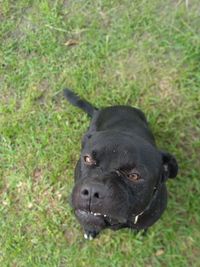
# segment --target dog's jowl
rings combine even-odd
[[[145,229],[154,224],[161,216],[166,207],[167,201],[166,179],[176,177],[178,170],[178,166],[175,157],[168,153],[157,148],[154,138],[143,113],[139,109],[127,106],[113,106],[101,109],[96,108],[86,101],[81,99],[70,90],[65,89],[64,93],[69,102],[85,111],[91,118],[91,122],[88,130],[84,136],[82,142],[82,148],[79,159],[75,168],[75,185],[72,192],[72,206],[78,220],[83,227],[85,232],[84,237],[90,239],[94,238],[102,229],[109,228],[116,230],[125,227],[127,227],[138,230]]]

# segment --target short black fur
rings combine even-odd
[[[85,237],[90,239],[94,237],[102,230],[106,228],[110,228],[116,230],[124,227],[128,227],[137,230],[145,230],[152,225],[160,218],[166,207],[167,203],[167,198],[166,179],[173,178],[177,175],[178,167],[175,157],[169,153],[159,150],[156,146],[155,140],[146,120],[145,116],[141,110],[127,106],[115,106],[104,108],[99,110],[86,101],[82,99],[69,89],[65,89],[64,94],[70,103],[84,110],[91,118],[90,126],[83,138],[81,154],[75,169],[75,185],[72,192],[72,206],[75,212],[76,217],[83,227],[85,232]]]

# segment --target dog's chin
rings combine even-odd
[[[93,225],[96,227],[101,227],[101,228],[123,224],[127,222],[127,220],[126,218],[118,217],[113,217],[112,215],[89,211],[78,209],[77,210],[76,208],[75,213],[79,221],[82,222],[92,225]]]

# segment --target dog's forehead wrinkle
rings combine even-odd
[[[95,149],[95,153],[99,155],[104,154],[104,156],[109,154],[110,155],[113,157],[121,156],[122,157],[129,157],[137,156],[137,151],[134,146],[127,148],[124,146],[118,144],[108,145],[104,144],[100,144],[97,149],[96,147]]]
[[[108,131],[102,131],[96,132],[92,135],[90,139],[87,140],[87,143],[94,147],[95,146],[100,146],[104,145],[110,147],[118,147],[119,143],[121,145],[129,143],[131,143],[131,141],[132,137],[126,133],[121,133],[117,131],[114,131],[110,130]]]

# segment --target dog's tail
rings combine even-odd
[[[64,88],[64,95],[71,104],[78,107],[84,111],[91,117],[92,117],[95,110],[97,110],[98,109],[93,106],[87,101],[82,99],[72,91],[70,89],[66,88],[65,90]]]

